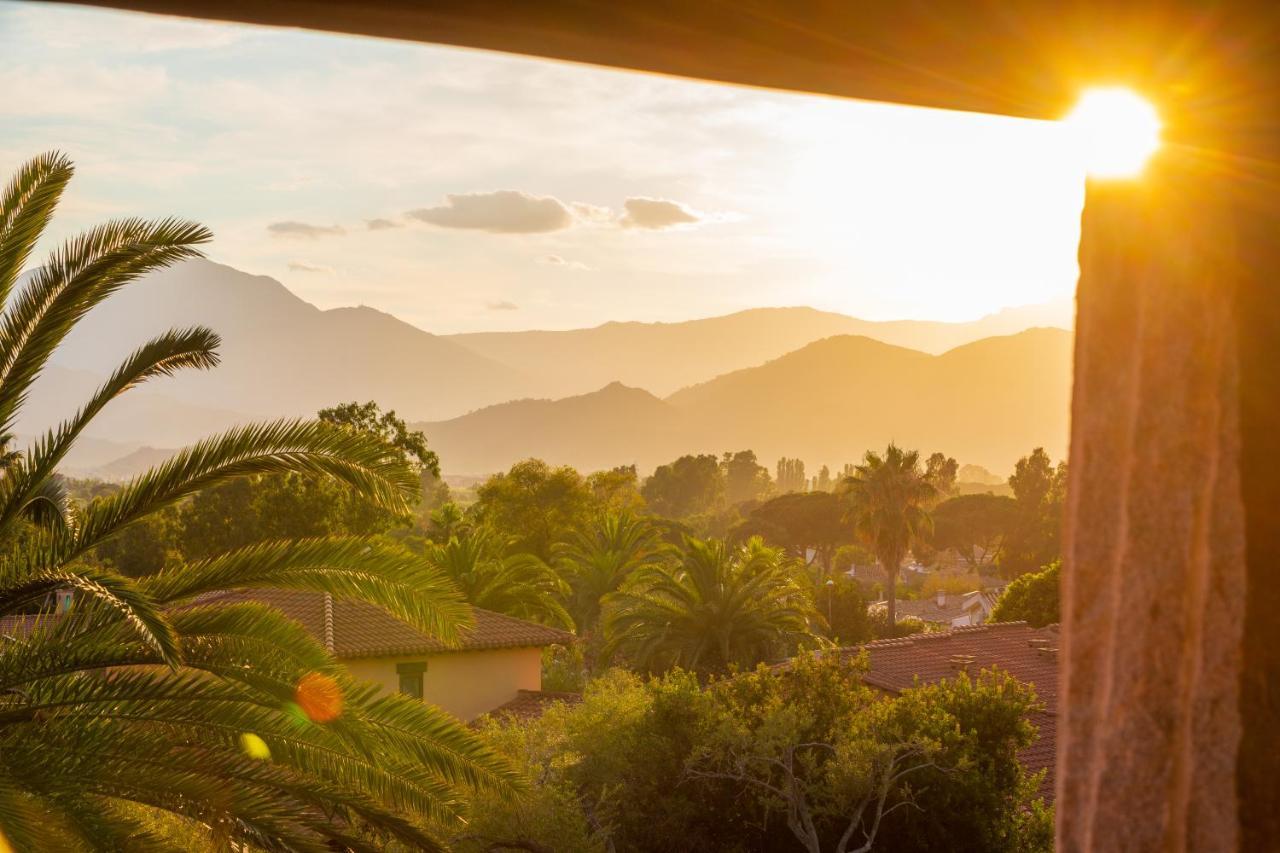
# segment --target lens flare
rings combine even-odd
[[[343,705],[343,699],[339,685],[333,678],[318,672],[311,672],[301,677],[295,692],[295,700],[306,716],[312,723],[326,723],[331,722],[341,716]]]
[[[260,760],[269,760],[271,756],[270,749],[263,739],[255,734],[251,733],[243,733],[240,737],[240,745],[243,752],[250,758]]]
[[[1161,144],[1162,123],[1154,106],[1135,92],[1119,86],[1086,90],[1074,109],[1064,120],[1073,135],[1075,144],[1083,156],[1086,170],[1091,176],[1105,178],[1133,177],[1141,173],[1147,162]]]

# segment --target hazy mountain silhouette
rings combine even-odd
[[[467,348],[368,307],[321,310],[297,297],[272,278],[245,273],[201,259],[158,273],[125,289],[89,314],[54,357],[60,365],[105,374],[133,348],[165,329],[200,324],[211,327],[223,337],[222,364],[213,371],[185,372],[157,384],[166,395],[205,406],[230,409],[257,417],[306,416],[337,402],[373,399],[412,418],[440,418],[527,394],[531,383],[519,370],[495,362]],[[162,443],[129,435],[140,443]]]
[[[634,462],[648,468],[679,452],[753,446],[763,457],[783,454],[832,463],[845,461],[875,438],[963,434],[964,448],[948,449],[959,458],[1003,470],[1022,444],[1065,442],[1065,390],[1071,372],[1065,351],[1006,354],[1016,365],[987,360],[958,348],[937,359],[917,349],[932,351],[1043,321],[1068,322],[1068,304],[1011,309],[972,323],[872,322],[807,308],[764,308],[680,323],[614,323],[573,331],[433,335],[370,307],[319,310],[270,277],[250,275],[216,263],[194,260],[133,285],[97,307],[60,348],[18,430],[31,435],[70,415],[114,366],[143,341],[169,328],[206,324],[223,336],[221,367],[155,381],[114,403],[94,425],[95,452],[68,462],[68,468],[99,467],[145,446],[175,448],[244,420],[313,415],[320,408],[344,401],[372,399],[413,421],[430,421],[446,466],[453,473],[483,473],[535,452],[589,468]],[[1071,334],[1061,331],[1030,336],[1068,342]],[[968,421],[969,412],[988,414],[990,423]],[[938,379],[948,364],[963,365]]]
[[[633,462],[645,471],[682,453],[753,449],[767,465],[782,455],[803,458],[812,470],[826,463],[834,468],[892,440],[928,452],[941,449],[959,460],[1003,472],[1035,446],[1044,445],[1055,458],[1066,453],[1072,333],[1057,329],[1032,329],[1018,334],[981,340],[936,356],[857,336],[837,336],[821,340],[760,366],[738,370],[680,391],[663,400],[617,383],[592,393],[559,400],[525,400],[492,407],[444,422],[420,424],[449,472],[474,474],[499,470],[524,457],[535,456],[588,470]]]
[[[144,444],[163,446],[182,446],[199,437],[223,430],[251,419],[244,412],[187,402],[163,392],[170,380],[158,379],[134,389],[112,402],[95,418],[84,439],[89,442],[83,450],[78,446],[69,461],[85,465],[99,464]],[[72,416],[103,382],[104,376],[94,372],[50,365],[34,385],[17,425],[19,446],[26,446],[23,437],[40,434]],[[95,439],[101,444],[97,447],[92,446]]]
[[[647,391],[614,383],[593,392],[557,400],[525,399],[492,406],[449,421],[414,425],[426,431],[430,446],[440,455],[443,469],[452,474],[487,473],[508,467],[512,463],[535,455],[557,464],[571,464],[587,472],[633,463],[646,470],[668,460],[670,454],[682,452],[690,438],[679,412]]]
[[[509,365],[516,365],[545,381],[541,395],[556,396],[581,393],[615,380],[662,395],[737,369],[758,365],[821,339],[837,335],[857,335],[929,353],[940,353],[968,342],[1038,326],[1071,327],[1072,306],[1069,300],[1059,303],[1008,309],[973,322],[957,323],[906,321],[875,322],[804,307],[752,309],[724,316],[673,323],[610,322],[594,328],[565,331],[488,332],[447,336],[480,354]]]

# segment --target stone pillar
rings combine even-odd
[[[1057,781],[1058,850],[1063,851],[1235,850],[1241,848],[1241,791],[1237,784],[1237,756],[1243,730],[1241,679],[1246,610],[1245,512],[1241,482],[1240,379],[1237,297],[1242,284],[1239,208],[1223,181],[1186,149],[1171,147],[1160,153],[1139,181],[1090,183],[1083,220],[1063,593],[1063,676]],[[1271,762],[1277,753],[1272,729]]]

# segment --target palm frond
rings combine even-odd
[[[291,420],[238,427],[187,448],[134,480],[110,497],[94,501],[84,509],[76,536],[62,544],[64,560],[81,554],[140,519],[198,491],[230,479],[255,474],[297,473],[338,479],[375,504],[399,515],[408,512],[407,500],[417,483],[408,466],[375,437],[347,430],[336,430],[320,422]]]
[[[47,152],[23,164],[0,195],[0,310],[4,307],[39,238],[51,219],[62,193],[74,173],[74,167],[69,159],[61,152]]]
[[[183,368],[208,369],[218,364],[216,350],[220,343],[219,337],[207,328],[196,327],[184,330],[168,332],[155,338],[129,356],[72,419],[62,424],[57,431],[50,431],[10,467],[9,474],[0,483],[0,536],[20,516],[34,509],[65,524],[67,520],[65,498],[61,501],[50,501],[50,481],[56,468],[88,425],[113,399],[151,378],[170,375]]]
[[[212,238],[204,226],[172,219],[151,223],[134,218],[107,223],[71,240],[54,251],[44,266],[36,271],[0,321],[0,432],[10,431],[32,384],[39,375],[53,352],[86,313],[117,290],[145,274],[199,254],[194,247]]]

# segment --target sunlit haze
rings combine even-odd
[[[1068,125],[760,91],[452,48],[64,7],[0,3],[0,168],[7,172],[36,152],[58,147],[72,156],[80,171],[49,238],[60,238],[108,216],[177,214],[207,223],[217,235],[209,256],[248,272],[271,275],[320,308],[367,303],[433,332],[589,326],[610,320],[679,320],[759,306],[806,305],[867,318],[972,319],[1007,307],[1067,300],[1074,286],[1084,164]]]
[[[1160,145],[1161,121],[1154,106],[1135,92],[1121,87],[1106,87],[1086,90],[1064,122],[1078,138],[1075,149],[1085,152],[1086,169],[1089,174],[1104,178],[1132,177],[1140,174],[1147,161]]]

